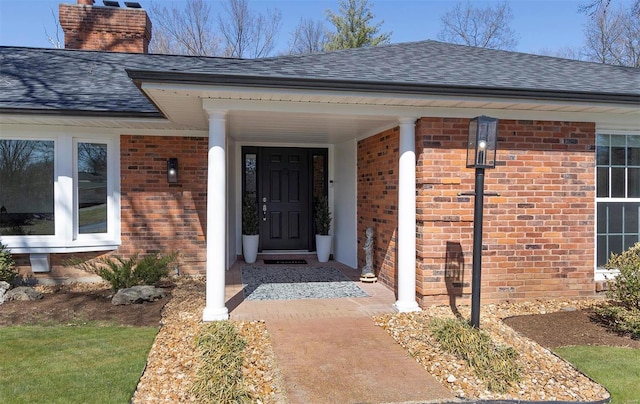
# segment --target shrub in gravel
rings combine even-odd
[[[640,338],[640,241],[620,254],[612,254],[605,267],[609,269],[618,269],[619,273],[611,284],[611,289],[607,292],[607,296],[610,300],[607,303],[596,308],[596,313],[600,321],[617,331],[622,333],[629,334],[634,338]]]
[[[19,278],[19,273],[14,269],[15,263],[12,257],[10,251],[7,246],[0,243],[0,280],[8,283],[14,285]]]
[[[175,260],[177,256],[176,252],[166,255],[149,255],[140,259],[135,255],[127,259],[117,256],[103,257],[99,259],[91,261],[84,261],[72,260],[71,263],[86,271],[91,272],[96,274],[106,281],[110,283],[113,291],[138,285],[153,285],[158,282],[161,278],[168,275],[170,271],[169,264]]]
[[[503,346],[495,344],[487,333],[473,327],[465,321],[460,319],[435,319],[430,323],[431,332],[443,349],[466,361],[476,375],[486,383],[488,390],[498,392],[505,392],[511,384],[521,380],[521,369],[517,362],[518,354],[516,350],[511,347]]]
[[[191,388],[191,392],[199,402],[210,403],[252,403],[251,398],[242,376],[243,354],[246,343],[239,335],[234,324],[228,321],[218,321],[203,326],[197,341],[197,349],[202,359],[200,367],[197,371],[196,379]]]

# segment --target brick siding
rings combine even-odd
[[[131,136],[121,136],[121,226],[122,244],[117,253],[127,256],[135,253],[144,254],[175,251],[180,253],[178,265],[182,273],[205,272],[206,248],[205,234],[206,230],[206,200],[208,139],[198,137],[175,137]],[[179,183],[170,185],[166,179],[166,160],[172,157],[178,158]]]
[[[594,254],[595,179],[594,166],[595,124],[582,123],[500,120],[497,168],[486,170],[485,190],[501,193],[500,197],[487,197],[485,201],[483,246],[482,303],[510,300],[590,296],[594,294],[593,268]],[[456,300],[468,303],[471,279],[473,216],[473,197],[457,196],[459,191],[472,191],[474,187],[474,170],[465,168],[468,119],[422,118],[416,123],[417,198],[417,297],[422,306]],[[395,286],[395,232],[397,228],[397,190],[392,188],[397,182],[398,130],[394,130],[360,141],[358,146],[358,230],[360,235],[368,225],[376,229],[376,250],[375,263],[380,271],[380,279],[389,286]],[[391,149],[395,154],[395,160],[384,158]],[[359,247],[359,263],[364,259]],[[379,195],[384,190],[393,191],[386,195]]]
[[[365,260],[363,249],[366,229],[371,226],[374,230],[374,267],[379,268],[377,272],[379,281],[397,291],[396,239],[397,234],[398,169],[399,151],[399,129],[396,128],[358,142],[357,151],[357,206],[358,262],[360,268],[364,266]]]

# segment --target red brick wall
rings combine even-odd
[[[181,273],[205,272],[206,248],[205,236],[206,226],[206,199],[208,138],[179,137],[121,136],[121,199],[122,245],[116,254],[129,255],[136,253],[143,254],[176,251],[180,253],[179,264]],[[178,157],[179,184],[168,184],[166,178],[166,160],[171,157]]]
[[[65,49],[99,50],[117,52],[148,53],[148,46],[151,39],[151,22],[144,9],[121,8],[70,4],[59,4],[59,22],[65,34]]]
[[[485,190],[499,192],[501,197],[486,197],[485,202],[482,284],[482,302],[546,298],[591,296],[594,292],[593,275],[595,195],[594,157],[595,125],[590,123],[515,121],[501,120],[499,128],[498,167],[486,170]],[[457,196],[459,191],[472,191],[474,187],[474,170],[465,168],[468,119],[422,118],[416,125],[417,193],[417,293],[420,305],[449,302],[453,297],[468,303],[471,280],[473,217],[473,197]],[[365,227],[373,225],[380,240],[376,240],[376,266],[380,268],[382,281],[395,287],[396,268],[386,259],[395,258],[395,232],[397,228],[397,190],[383,196],[382,191],[397,183],[397,129],[360,141],[358,147],[358,234],[363,234]],[[387,160],[388,149],[396,151],[394,157]],[[359,261],[364,259],[359,247]]]
[[[391,288],[397,289],[396,244],[397,229],[398,173],[399,145],[399,130],[396,128],[358,142],[357,150],[357,168],[358,260],[360,269],[364,264],[365,259],[363,250],[366,228],[370,227],[374,228],[374,265],[380,281]]]

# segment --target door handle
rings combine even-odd
[[[267,206],[265,202],[262,206],[263,217],[263,221],[266,221],[267,219],[266,214],[267,216]]]

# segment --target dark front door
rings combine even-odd
[[[305,250],[309,249],[311,219],[310,217],[311,205],[310,201],[311,191],[309,157],[309,150],[297,148],[259,148],[259,163],[260,189],[258,195],[260,222],[260,242],[262,250]]]

